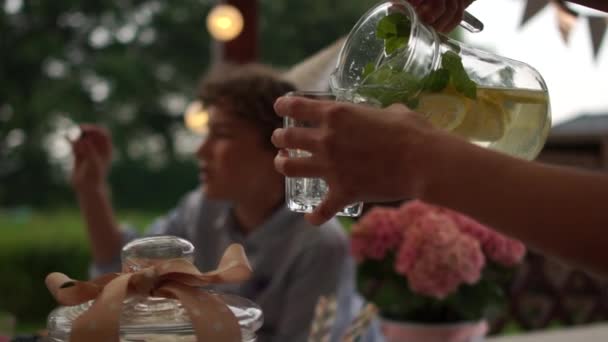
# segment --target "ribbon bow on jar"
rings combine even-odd
[[[137,295],[169,298],[179,300],[191,319],[194,331],[198,341],[241,341],[241,330],[235,315],[222,300],[206,291],[202,291],[199,287],[211,284],[240,282],[249,279],[252,271],[242,246],[237,244],[232,244],[225,251],[216,270],[202,273],[189,261],[182,259],[163,260],[151,266],[132,273],[118,273],[106,274],[89,281],[75,281],[61,273],[54,272],[48,275],[45,281],[48,289],[60,304],[70,306],[80,304],[95,299],[91,307],[74,321],[70,337],[70,342],[119,342],[119,322],[124,299],[128,296]]]

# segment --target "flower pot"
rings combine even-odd
[[[488,325],[486,320],[471,322],[441,323],[421,323],[394,321],[382,318],[381,321],[381,329],[385,338],[385,342],[480,342],[484,340],[488,330]]]

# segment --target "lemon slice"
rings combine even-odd
[[[492,101],[487,98],[478,97],[473,103],[463,119],[458,126],[453,129],[453,132],[468,139],[480,141],[493,142],[502,138],[505,132],[508,122],[506,113],[501,105],[496,102]]]
[[[426,115],[429,121],[436,127],[446,130],[451,130],[460,125],[464,118],[468,107],[467,103],[461,98],[455,95],[443,94],[425,94],[420,96],[418,106],[416,110]]]

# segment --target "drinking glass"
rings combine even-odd
[[[319,178],[286,177],[286,201],[289,209],[296,212],[312,212],[323,200],[328,190],[328,186],[324,180]],[[287,94],[286,96],[295,96],[318,100],[338,101],[338,98],[333,94],[328,92],[306,91],[295,91]],[[337,215],[342,216],[355,217],[360,215],[362,211],[363,203],[357,202],[344,207]],[[284,127],[307,127],[311,128],[316,127],[314,123],[298,121],[286,116],[284,120]],[[297,149],[288,149],[289,158],[300,157],[307,157],[312,154],[308,151]]]

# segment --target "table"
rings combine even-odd
[[[608,342],[608,323],[602,323],[598,324],[592,324],[566,328],[562,328],[553,330],[543,331],[524,333],[516,335],[505,336],[489,337],[485,340],[488,342]]]

